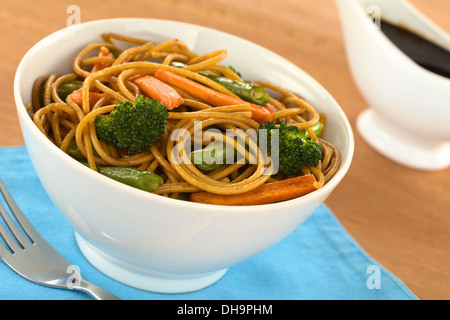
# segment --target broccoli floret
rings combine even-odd
[[[275,124],[271,122],[265,122],[264,124],[260,124],[258,132],[258,138],[260,135],[260,130],[267,129],[267,151],[276,162],[278,160],[279,170],[288,175],[296,174],[303,166],[308,167],[317,166],[322,157],[322,144],[308,138],[308,134],[306,130],[300,129],[292,125],[288,125],[284,122],[282,122],[278,129]],[[274,134],[272,130],[278,130],[279,142],[278,148],[279,152],[278,156],[271,154],[271,135]]]
[[[128,149],[128,154],[131,155],[139,153],[149,149],[157,140],[161,138],[165,131],[165,127],[167,123],[168,110],[165,106],[153,99],[141,96],[136,99],[134,104],[131,102],[117,102],[114,110],[109,115],[101,116],[95,120],[95,125],[98,138],[103,141],[116,147]]]

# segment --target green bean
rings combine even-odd
[[[222,76],[218,76],[205,72],[198,72],[202,75],[207,77],[216,82],[220,84],[244,100],[258,105],[266,105],[269,101],[270,97],[266,91],[263,87],[258,85],[242,81],[233,80]]]
[[[163,183],[163,179],[158,175],[152,172],[138,169],[131,167],[123,167],[97,166],[98,172],[103,175],[133,187],[149,192],[156,192]]]
[[[189,201],[190,199],[190,193],[179,193],[177,198],[178,200]]]
[[[171,66],[179,68],[183,68],[188,66],[188,65],[182,62],[176,61],[172,61],[170,64]]]
[[[75,159],[79,161],[85,161],[86,159],[78,148],[75,139],[72,139],[69,143],[66,150],[67,154],[68,154]]]
[[[44,106],[44,102],[45,88],[47,81],[44,81],[39,88],[38,93],[40,107],[42,107]]]
[[[265,105],[269,102],[270,98],[268,94],[265,89],[261,86],[247,82],[230,79],[220,75],[215,75],[204,71],[200,71],[199,74],[209,78],[214,81],[220,84],[238,96],[245,101],[260,105]],[[181,62],[177,61],[171,62],[171,66],[182,68],[188,66]],[[229,68],[236,72],[231,66]]]
[[[71,94],[72,92],[81,88],[83,84],[83,82],[79,80],[70,80],[64,82],[60,84],[57,90],[58,96],[64,101],[66,100],[67,96]],[[40,105],[43,106],[44,104],[44,99],[45,87],[47,82],[45,81],[40,87],[38,92]]]
[[[227,162],[227,149],[231,154],[231,149],[235,149],[226,144],[220,143],[213,143],[202,149],[192,151],[190,155],[192,163],[200,170],[211,171],[215,170]]]
[[[122,167],[102,166],[98,165],[97,168],[98,172],[103,175],[133,187],[149,192],[156,192],[163,183],[163,179],[158,175],[152,172],[146,171],[131,167]],[[86,159],[77,147],[75,140],[72,140],[69,144],[66,151],[71,156],[85,165],[88,166]],[[94,149],[94,155],[97,155]]]
[[[71,81],[66,81],[60,84],[57,90],[58,96],[64,101],[66,100],[67,96],[69,96],[72,92],[81,88],[83,84],[83,82],[79,80],[69,80]]]
[[[69,143],[67,147],[66,152],[75,159],[79,161],[85,161],[86,159],[79,149],[74,138]],[[100,157],[94,148],[93,151],[94,156]]]

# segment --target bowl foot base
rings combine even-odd
[[[428,171],[433,171],[442,170],[450,166],[450,142],[436,142],[420,140],[420,137],[413,137],[407,136],[382,119],[371,109],[367,109],[358,116],[356,126],[361,137],[371,146],[377,151],[386,157],[404,166],[419,170]]]
[[[143,290],[159,293],[185,293],[199,290],[211,285],[217,281],[225,274],[228,269],[224,269],[217,271],[207,273],[195,274],[183,274],[167,273],[145,269],[139,270],[106,254],[93,246],[75,231],[75,236],[76,242],[82,253],[91,264],[102,273],[115,280],[132,287]]]

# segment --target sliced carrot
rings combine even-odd
[[[102,97],[103,99],[104,95],[103,93],[94,92],[90,91],[89,94],[89,102],[91,109]],[[71,100],[80,106],[82,106],[83,102],[82,101],[82,89],[78,89],[78,90],[73,91],[70,95]]]
[[[250,103],[217,91],[205,86],[185,77],[164,69],[158,69],[155,73],[155,77],[168,84],[179,88],[191,95],[204,101],[214,106],[222,106],[244,104],[249,104],[252,112],[252,118],[259,123],[263,123],[267,121],[274,121],[274,110],[265,107]]]
[[[162,104],[167,107],[168,110],[171,110],[180,106],[184,101],[183,97],[174,89],[170,86],[154,77],[149,75],[145,75],[137,77],[130,80],[138,86],[140,90],[144,92],[149,97],[154,99]]]
[[[310,174],[307,175],[264,184],[250,191],[236,195],[224,195],[205,192],[192,193],[190,196],[190,201],[199,203],[219,205],[237,206],[256,205],[268,204],[293,199],[307,194],[317,189],[314,185],[316,181],[314,175]]]
[[[110,66],[110,63],[102,62],[96,62],[91,70],[92,73],[94,73],[104,69]],[[112,58],[114,57],[107,47],[101,47],[99,52],[98,57],[105,58]]]

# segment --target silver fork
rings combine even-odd
[[[119,298],[105,290],[95,285],[84,280],[74,267],[43,239],[26,217],[17,205],[3,183],[0,179],[0,190],[12,215],[18,223],[17,225],[0,201],[0,214],[9,230],[9,232],[3,223],[0,223],[0,235],[4,243],[0,242],[0,255],[4,262],[16,272],[25,278],[33,282],[43,285],[66,289],[75,289],[87,293],[98,300],[120,300]]]

